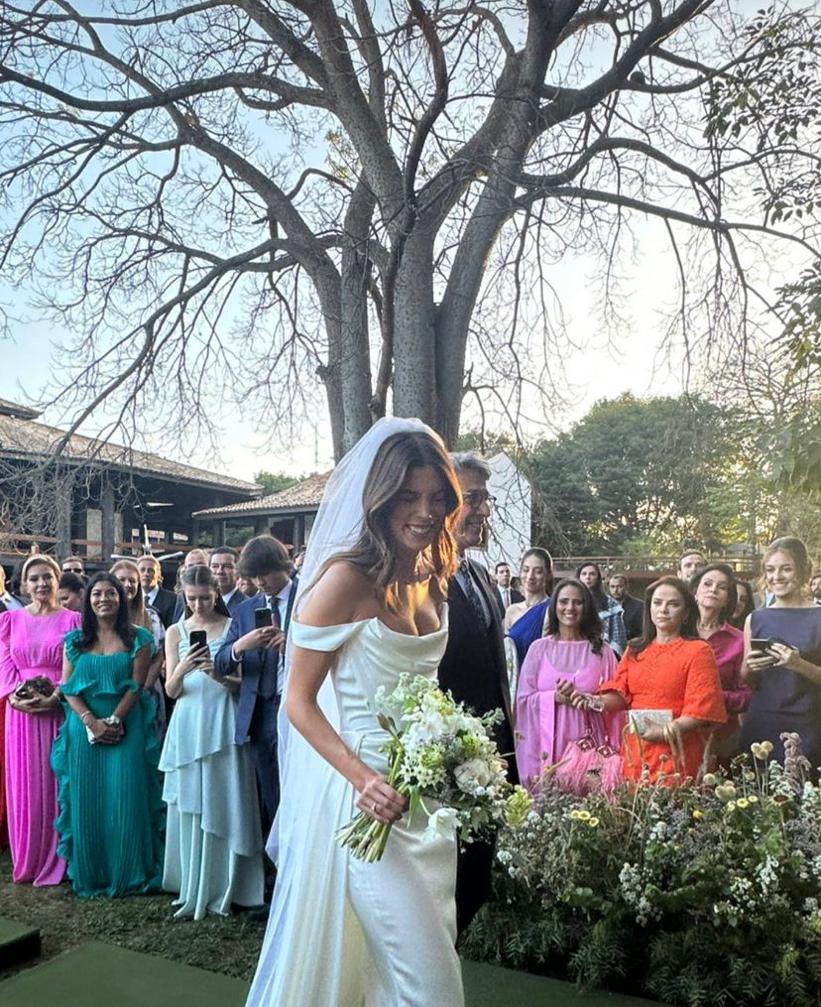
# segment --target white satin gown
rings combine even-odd
[[[360,863],[338,845],[334,833],[357,813],[354,788],[314,751],[306,777],[295,781],[293,767],[286,768],[278,834],[278,877],[263,947],[246,1007],[459,1007],[464,1004],[460,965],[456,950],[455,884],[457,847],[455,837],[424,840],[425,817],[420,814],[409,823],[406,816],[393,827],[383,859],[376,864]],[[292,622],[293,644],[306,649],[338,653],[331,674],[338,707],[340,735],[365,763],[380,772],[386,772],[386,758],[379,748],[386,738],[374,715],[374,695],[381,685],[390,690],[403,672],[435,678],[447,641],[447,609],[444,605],[441,630],[419,638],[396,632],[376,618],[322,629]],[[292,730],[285,752],[290,753],[292,744],[308,745]]]

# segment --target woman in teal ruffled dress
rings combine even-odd
[[[131,625],[127,598],[118,580],[107,572],[94,575],[87,589],[81,629],[68,633],[65,640],[62,692],[73,714],[68,714],[53,746],[51,761],[58,783],[58,852],[67,862],[67,872],[76,894],[82,897],[126,895],[160,889],[162,872],[164,813],[158,767],[159,749],[153,729],[154,706],[142,688],[151,656],[154,639],[146,629]]]

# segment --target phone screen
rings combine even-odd
[[[272,612],[270,608],[264,607],[255,610],[255,628],[264,628],[272,626]]]
[[[190,632],[189,637],[190,649],[193,651],[203,647],[207,647],[207,633],[203,630],[194,630]]]
[[[761,653],[765,653],[771,646],[774,641],[769,638],[752,638],[750,641],[750,646],[751,650]]]

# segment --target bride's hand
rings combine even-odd
[[[360,810],[365,812],[371,817],[383,824],[391,824],[399,820],[407,808],[408,802],[406,798],[388,784],[382,776],[375,774],[369,777],[359,793],[356,805]]]

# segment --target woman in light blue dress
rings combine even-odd
[[[213,657],[223,643],[231,621],[212,573],[206,566],[195,566],[182,573],[182,587],[186,603],[186,616],[168,630],[166,641],[166,691],[176,701],[166,736],[159,768],[166,774],[162,796],[168,807],[163,889],[179,894],[177,916],[202,920],[208,911],[226,916],[233,906],[260,906],[263,901],[263,849],[254,771],[248,747],[235,745],[235,703],[233,692],[239,682],[213,676]],[[190,632],[205,631],[208,646],[190,647]]]

